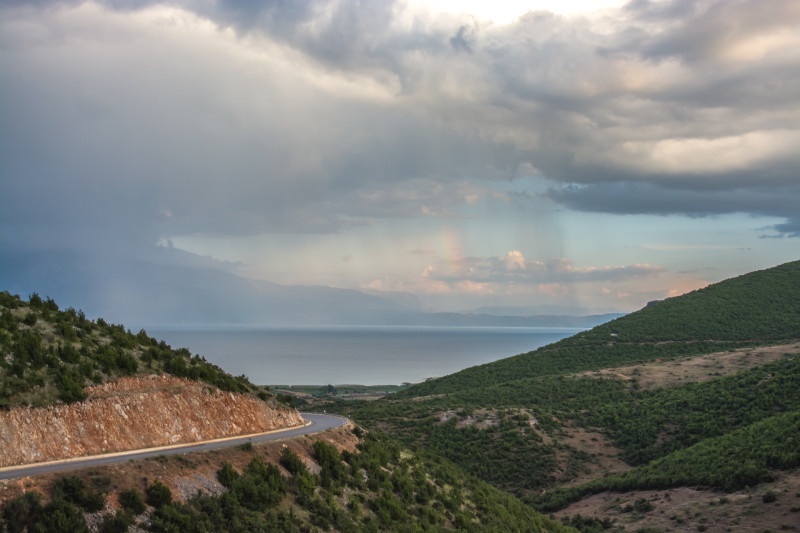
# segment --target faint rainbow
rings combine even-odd
[[[463,249],[460,242],[458,234],[452,227],[446,226],[441,226],[441,244],[442,254],[449,268],[451,274],[459,274],[463,269]]]

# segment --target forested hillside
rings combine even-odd
[[[355,452],[341,451],[322,439],[313,441],[310,458],[304,460],[285,444],[276,463],[265,461],[262,450],[257,447],[236,450],[239,454],[250,457],[245,466],[236,468],[226,461],[220,463],[214,476],[216,491],[198,493],[183,502],[160,480],[150,481],[144,489],[131,488],[115,493],[116,511],[110,512],[104,493],[113,482],[100,472],[66,476],[55,481],[52,497],[47,503],[37,492],[26,492],[12,499],[0,508],[0,530],[14,531],[89,532],[88,523],[99,524],[101,532],[123,532],[135,525],[137,531],[168,532],[306,532],[311,531],[368,532],[483,531],[568,532],[573,530],[547,518],[513,497],[485,483],[466,476],[460,469],[429,454],[415,454],[380,435],[362,435]],[[192,458],[184,458],[183,463],[191,463]]]
[[[234,377],[199,356],[192,356],[187,349],[174,349],[165,343],[150,337],[143,331],[133,334],[121,325],[108,324],[101,318],[95,321],[87,319],[83,313],[72,308],[61,310],[55,301],[32,294],[27,302],[7,292],[0,292],[0,402],[0,409],[19,405],[38,406],[49,405],[57,402],[70,403],[86,399],[84,387],[91,384],[97,384],[124,376],[165,373],[175,376],[206,382],[225,391],[255,394],[266,400],[272,396],[265,388],[253,386],[245,376]]]
[[[577,372],[623,365],[628,363],[668,359],[767,343],[779,343],[800,336],[800,260],[773,268],[742,275],[678,297],[652,303],[643,309],[532,352],[471,368],[442,378],[430,380],[399,393],[398,398],[457,392],[477,386],[489,386],[516,379]]]
[[[30,481],[0,483],[0,531],[111,532],[134,530],[159,532],[242,531],[434,531],[438,530],[567,532],[573,530],[547,518],[517,498],[475,478],[437,455],[405,448],[378,433],[368,434],[354,427],[355,451],[340,450],[325,441],[325,434],[313,443],[310,459],[302,460],[283,443],[280,459],[271,463],[256,445],[239,446],[235,453],[253,455],[248,464],[235,468],[223,459],[212,481],[190,469],[210,462],[184,455],[174,458],[182,475],[204,480],[204,491],[179,498],[168,489],[169,475],[124,481],[145,487],[116,490],[120,481],[94,468],[57,478],[48,495],[29,489]],[[274,397],[267,388],[253,385],[244,376],[234,377],[185,349],[174,349],[141,331],[135,335],[121,326],[86,318],[82,312],[69,308],[62,311],[52,299],[33,294],[27,301],[3,291],[0,295],[0,407],[31,415],[25,406],[44,407],[87,400],[87,386],[104,383],[115,399],[119,396],[113,386],[127,381],[164,381],[172,397],[182,388],[171,383],[186,381],[152,374],[165,374],[204,382],[227,391],[249,394],[271,404],[289,397]],[[111,421],[104,418],[93,426],[103,433],[99,438],[114,440],[108,431]],[[217,396],[204,384],[201,402],[209,403]],[[16,497],[9,497],[8,489],[24,487]],[[101,401],[93,395],[81,407]],[[163,456],[154,460],[165,464],[171,460]],[[219,408],[214,414],[230,417]],[[133,415],[115,423],[124,425]],[[155,416],[145,423],[155,425]]]
[[[180,532],[197,523],[207,530],[263,529],[304,530],[315,527],[338,530],[555,530],[559,527],[536,512],[558,513],[566,523],[584,531],[644,530],[656,523],[659,530],[735,531],[738,526],[789,529],[800,512],[800,284],[800,261],[721,282],[683,296],[654,303],[635,313],[531,352],[416,385],[375,401],[335,401],[324,408],[346,414],[371,432],[361,442],[359,454],[336,454],[320,443],[313,452],[321,471],[315,475],[288,455],[280,461],[290,478],[279,477],[271,466],[258,463],[236,470],[221,466],[217,480],[227,489],[223,496],[202,495],[184,504],[152,503],[151,530]],[[169,372],[270,399],[269,393],[241,378],[233,378],[196,356],[99,320],[92,322],[70,308],[62,312],[54,302],[32,295],[29,303],[2,292],[2,397],[4,405],[34,405],[80,400],[83,385],[137,372]],[[676,508],[695,510],[666,513],[670,500],[688,491],[710,491],[714,499],[701,511],[687,499]],[[19,500],[5,513],[44,513],[41,502]],[[580,516],[573,508],[592,508],[593,516]],[[585,503],[604,494],[603,506]],[[65,509],[81,503],[55,501]],[[121,523],[132,518],[119,511]]]
[[[724,281],[679,297],[653,303],[635,313],[531,352],[419,384],[380,401],[332,405],[352,414],[353,419],[369,427],[378,427],[408,444],[418,445],[449,459],[475,475],[517,495],[543,511],[552,512],[591,495],[606,491],[652,490],[691,486],[724,491],[741,490],[795,474],[800,464],[797,444],[800,440],[800,343],[800,261]],[[640,387],[639,368],[666,379]],[[723,364],[734,356],[748,363],[731,372]],[[591,529],[601,523],[576,521],[572,524]],[[625,364],[627,372],[624,376],[612,370]],[[604,369],[602,374],[586,375],[585,371]],[[612,450],[603,458],[597,450]]]

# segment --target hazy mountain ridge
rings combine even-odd
[[[159,251],[150,262],[117,257],[83,254],[71,252],[33,252],[26,254],[0,254],[0,287],[23,296],[36,292],[60,302],[67,301],[90,316],[102,316],[117,323],[151,325],[160,324],[239,324],[273,326],[309,325],[415,325],[506,327],[591,327],[620,315],[562,316],[553,315],[525,316],[461,313],[437,313],[424,309],[413,295],[398,293],[365,292],[322,286],[289,286],[242,277],[213,266],[215,262],[167,249]]]
[[[599,307],[591,308],[566,305],[530,305],[528,306],[484,306],[466,311],[461,311],[461,313],[469,314],[514,317],[553,316],[558,316],[581,317],[589,315],[615,315],[622,316],[626,313],[606,307],[601,308]]]

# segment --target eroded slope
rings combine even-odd
[[[149,375],[125,378],[87,389],[88,399],[82,402],[33,408],[20,407],[0,412],[0,466],[4,466],[189,442],[253,433],[302,424],[302,419],[297,411],[277,404],[273,406],[255,397],[221,391],[209,385],[167,375]]]

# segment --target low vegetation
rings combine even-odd
[[[228,463],[221,463],[216,479],[226,489],[220,494],[200,493],[183,503],[176,500],[168,487],[157,480],[149,484],[144,495],[132,488],[119,494],[120,509],[102,516],[101,532],[127,531],[133,525],[152,532],[251,531],[299,532],[304,531],[397,531],[418,532],[451,529],[461,531],[535,531],[567,532],[571,529],[545,517],[513,497],[487,484],[468,477],[455,466],[431,454],[417,454],[374,434],[363,435],[356,453],[341,452],[321,439],[313,443],[312,454],[319,473],[313,473],[307,464],[288,448],[284,448],[279,461],[287,477],[277,465],[266,463],[258,454],[239,472]],[[58,481],[52,500],[45,505],[37,492],[27,492],[6,503],[1,511],[5,531],[88,531],[85,514],[101,511],[105,503],[103,495],[93,489],[89,491],[79,477],[67,476]]]
[[[328,409],[351,413],[353,419],[368,427],[382,429],[401,442],[435,452],[482,479],[515,494],[547,513],[598,492],[664,489],[687,486],[729,491],[755,486],[799,466],[796,443],[800,441],[800,354],[796,349],[758,361],[757,355],[768,350],[750,350],[755,354],[741,370],[702,376],[703,380],[640,388],[636,371],[617,377],[614,367],[637,364],[670,364],[714,353],[733,353],[741,347],[796,346],[800,331],[800,261],[726,281],[677,298],[654,303],[640,311],[532,352],[422,383],[378,401],[333,404]],[[573,447],[576,428],[606,436],[620,451],[620,456],[629,466],[628,471],[579,483],[597,460],[588,446]],[[481,424],[475,413],[497,413],[495,424]],[[587,530],[598,527],[597,521],[580,525]],[[605,370],[590,377],[587,370]]]
[[[530,499],[535,507],[543,511],[557,510],[588,495],[606,491],[619,491],[666,489],[683,486],[707,488],[730,492],[773,480],[775,471],[795,469],[800,466],[800,447],[796,446],[800,439],[800,411],[794,411],[762,420],[717,437],[705,439],[691,446],[683,448],[641,466],[618,475],[602,478],[579,486],[555,490]]]
[[[50,298],[43,299],[36,293],[32,294],[27,302],[7,292],[0,292],[0,409],[21,405],[40,406],[60,402],[69,403],[85,400],[84,386],[98,384],[124,376],[161,373],[205,382],[226,391],[255,394],[265,399],[271,395],[266,388],[256,387],[244,376],[235,377],[185,349],[174,349],[164,342],[150,337],[142,330],[135,335],[120,325],[108,324],[101,317],[95,321],[87,319],[83,313],[72,308],[63,310]]]
[[[656,360],[666,360],[693,355],[717,352],[746,346],[773,345],[800,337],[800,260],[773,268],[747,274],[675,298],[653,303],[641,310],[531,352],[491,363],[470,368],[442,378],[427,381],[398,393],[397,397],[416,397],[434,394],[455,393],[531,377],[566,374]]]
[[[128,494],[121,510],[103,522],[104,531],[140,520],[131,509],[146,501],[150,531],[313,530],[359,531],[498,530],[557,530],[562,527],[536,513],[560,511],[565,524],[587,532],[615,528],[617,519],[646,531],[647,518],[676,490],[718,490],[718,506],[728,505],[737,490],[757,495],[757,505],[784,505],[789,524],[800,505],[768,487],[780,482],[800,496],[800,483],[786,481],[800,475],[800,304],[800,261],[718,283],[683,296],[653,303],[635,313],[531,352],[412,386],[378,392],[354,388],[346,392],[332,386],[280,391],[282,402],[324,401],[327,410],[344,413],[369,430],[356,453],[339,452],[320,440],[312,449],[318,472],[288,451],[280,457],[280,467],[254,459],[245,469],[222,464],[216,477],[226,491],[219,495],[201,494],[183,504],[154,494]],[[5,357],[0,363],[3,406],[77,400],[84,385],[132,372],[163,371],[202,379],[223,388],[265,394],[242,377],[234,379],[199,358],[101,321],[90,322],[73,310],[59,311],[54,302],[32,295],[28,303],[3,292],[0,341]],[[66,521],[99,497],[89,492],[80,497],[55,497],[45,506],[33,496],[21,496],[6,505],[2,512],[22,524],[37,524],[47,506]],[[672,379],[639,381],[645,365],[652,376],[660,365],[679,365],[702,360],[713,366]],[[612,497],[596,517],[562,513],[566,506],[610,493],[628,498]],[[618,451],[620,468],[604,472],[590,442],[577,441],[578,434]],[[707,519],[696,512],[691,516],[675,514],[667,530],[693,523],[700,532],[708,528]],[[753,502],[741,505],[744,512],[758,513]],[[712,368],[736,360],[738,368]],[[748,357],[722,356],[746,352]]]

